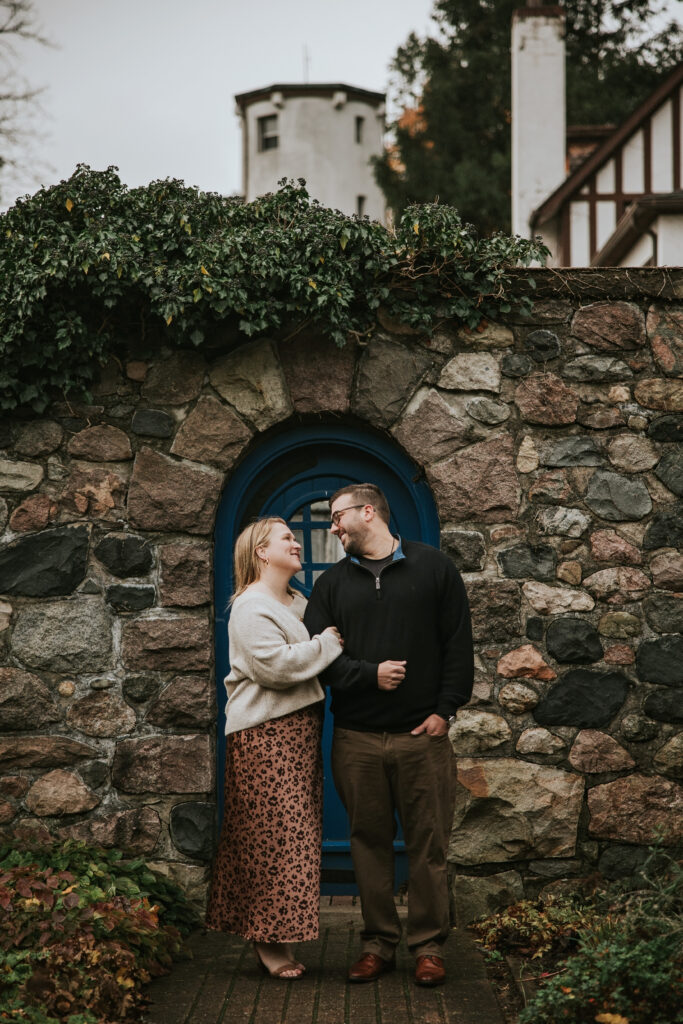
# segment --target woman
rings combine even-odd
[[[239,934],[253,941],[259,963],[271,976],[291,980],[302,977],[305,967],[295,959],[291,944],[318,937],[322,788],[320,738],[324,695],[316,676],[341,654],[342,644],[338,631],[331,627],[311,639],[302,622],[306,601],[288,585],[291,578],[301,568],[299,544],[284,520],[270,517],[251,524],[239,535],[234,553],[235,585],[229,627],[231,671],[225,682],[229,698],[226,711],[225,811],[207,914],[208,928]]]

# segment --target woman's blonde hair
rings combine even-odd
[[[268,544],[273,526],[277,523],[287,525],[285,520],[279,517],[264,517],[249,524],[239,535],[235,544],[234,555],[234,591],[230,603],[252,583],[260,578],[262,567],[262,562],[257,553],[257,549]]]

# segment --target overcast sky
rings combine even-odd
[[[31,44],[22,47],[17,64],[30,85],[45,88],[35,127],[41,132],[26,173],[3,185],[0,206],[5,207],[16,197],[70,175],[79,161],[98,169],[117,164],[124,182],[132,187],[158,178],[175,177],[200,188],[229,194],[241,190],[240,131],[234,112],[233,94],[279,82],[304,81],[304,47],[309,54],[308,75],[311,82],[342,82],[378,91],[387,89],[390,59],[412,29],[421,35],[429,28],[432,0],[33,0],[43,31],[55,45],[51,50]],[[666,0],[670,15],[681,11],[681,0]]]
[[[21,49],[21,70],[32,86],[46,86],[41,101],[44,114],[36,121],[43,137],[35,148],[38,182],[28,173],[3,188],[2,206],[10,205],[15,197],[70,175],[79,161],[99,169],[115,163],[128,186],[144,184],[157,178],[174,177],[207,190],[229,193],[241,190],[240,131],[234,111],[234,94],[278,82],[301,82],[304,78],[304,46],[309,54],[308,74],[310,82],[342,82],[378,91],[386,90],[389,61],[411,30],[425,33],[433,0],[146,0],[33,0],[45,35],[55,43],[54,50],[27,44]]]

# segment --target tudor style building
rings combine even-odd
[[[592,138],[589,129],[565,128],[563,13],[561,7],[529,4],[514,11],[512,31],[513,161],[513,229],[524,236],[540,234],[552,252],[551,266],[646,266],[683,264],[683,186],[681,169],[683,64],[678,67],[620,126]],[[580,134],[585,158],[572,168],[570,140]]]

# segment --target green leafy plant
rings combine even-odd
[[[282,182],[279,191],[249,203],[198,191],[174,180],[158,181],[142,188],[126,189],[113,167],[99,173],[81,164],[72,177],[19,201],[0,218],[0,410],[26,406],[42,412],[54,396],[85,395],[101,363],[127,338],[148,346],[215,344],[226,321],[248,338],[267,332],[294,332],[311,325],[340,346],[351,337],[365,339],[376,327],[378,309],[428,335],[444,320],[453,319],[472,328],[510,308],[510,270],[544,260],[548,250],[539,242],[497,234],[481,240],[452,208],[434,205],[408,207],[394,231],[366,219],[348,217],[311,200],[303,183]],[[531,300],[522,297],[518,305],[528,307]]]
[[[9,840],[0,845],[0,1020],[26,1020],[39,1024],[56,1019],[74,1024],[123,1021],[138,1016],[145,1002],[143,986],[153,976],[167,972],[174,956],[181,953],[182,937],[197,920],[180,889],[155,872],[149,870],[141,859],[125,861],[119,852],[96,849],[77,842],[20,845]]]
[[[512,952],[521,957],[553,963],[561,956],[566,956],[576,944],[581,931],[590,925],[595,916],[595,908],[576,898],[565,896],[552,896],[545,899],[523,900],[482,921],[474,922],[471,927],[486,950],[500,952]]]

